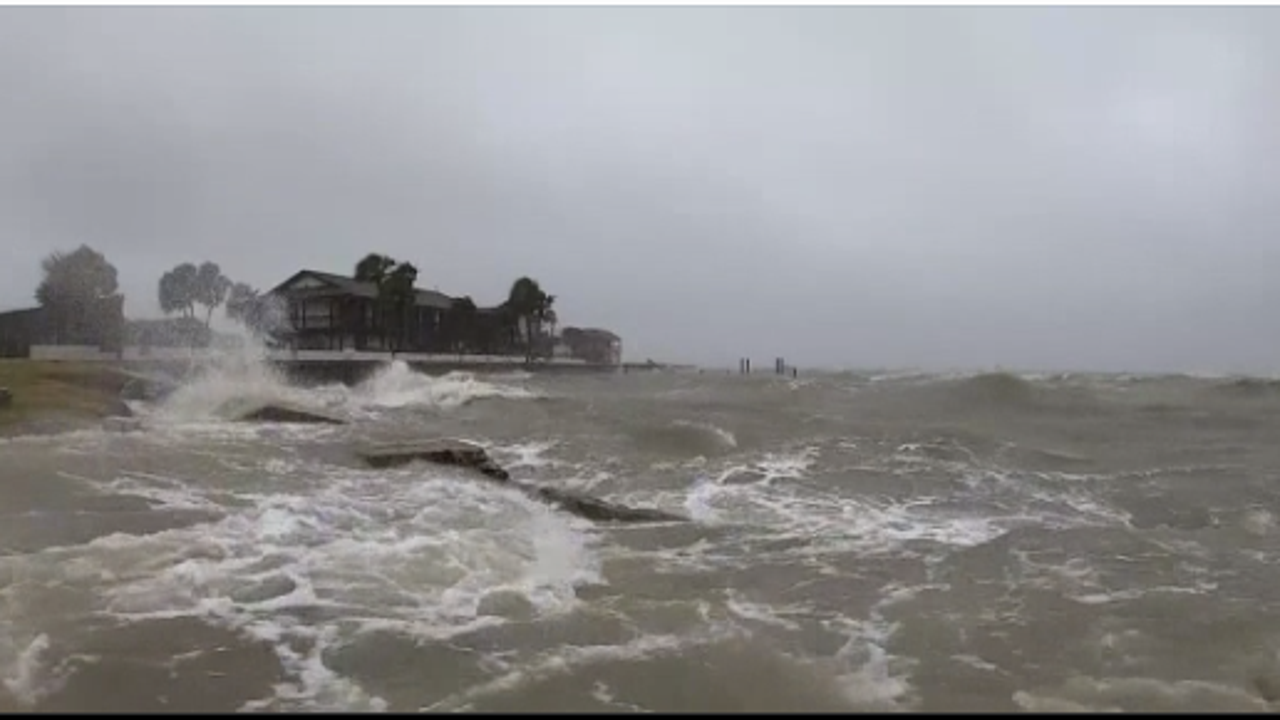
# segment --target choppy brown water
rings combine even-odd
[[[425,378],[396,365],[362,388],[287,391],[251,365],[213,373],[147,414],[146,430],[0,442],[0,710],[760,710],[1268,710],[1280,691],[1280,538],[1275,519],[1280,481],[1280,386],[1268,382],[1191,378],[835,375],[787,380],[699,374],[566,377]],[[347,453],[355,441],[442,435],[480,440],[518,476],[690,513],[695,525],[609,528],[574,520],[508,491],[436,467],[364,470]],[[285,394],[346,414],[354,424],[327,428],[230,425],[208,415],[217,402],[238,393]]]

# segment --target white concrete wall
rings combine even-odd
[[[211,357],[224,353],[217,350],[165,347],[151,348],[135,346],[127,346],[118,354],[114,352],[103,352],[96,346],[44,345],[32,345],[29,358],[43,360],[84,362],[125,360],[128,361],[149,360],[184,361]]]
[[[41,360],[76,361],[92,361],[108,359],[107,354],[101,352],[97,346],[49,345],[33,345],[30,349],[30,358]],[[115,359],[115,355],[111,355],[109,359]]]

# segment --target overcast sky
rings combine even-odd
[[[118,266],[130,316],[155,316],[158,275],[181,261],[215,260],[231,278],[268,288],[302,267],[345,273],[369,250],[416,263],[423,285],[496,304],[519,274],[533,275],[554,295],[564,324],[610,327],[623,336],[627,356],[732,365],[747,354],[763,369],[779,354],[797,365],[1228,371],[1280,371],[1280,8],[956,8],[7,8],[0,10],[0,307],[30,305],[42,255],[88,243]]]

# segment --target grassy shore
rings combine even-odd
[[[96,425],[118,407],[120,391],[129,378],[113,367],[102,363],[77,363],[19,359],[0,361],[0,388],[6,388],[13,394],[12,402],[6,407],[0,407],[0,436],[12,436],[33,433],[57,432]]]

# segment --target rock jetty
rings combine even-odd
[[[370,467],[381,468],[397,467],[416,461],[423,461],[437,464],[470,468],[492,479],[505,482],[510,480],[509,473],[489,457],[484,449],[478,445],[466,441],[453,439],[438,439],[419,443],[376,446],[359,451],[359,455]]]
[[[491,458],[481,446],[466,441],[453,439],[438,439],[417,443],[405,443],[367,447],[357,451],[357,455],[370,467],[379,468],[397,467],[418,461],[471,469],[490,479],[519,490],[529,497],[583,518],[598,522],[644,523],[649,522],[685,522],[687,518],[657,509],[628,507],[576,492],[545,486],[529,485],[512,481],[509,473]]]
[[[249,422],[325,424],[340,425],[347,423],[343,419],[321,411],[281,401],[232,400],[222,405],[217,413],[230,421]]]

